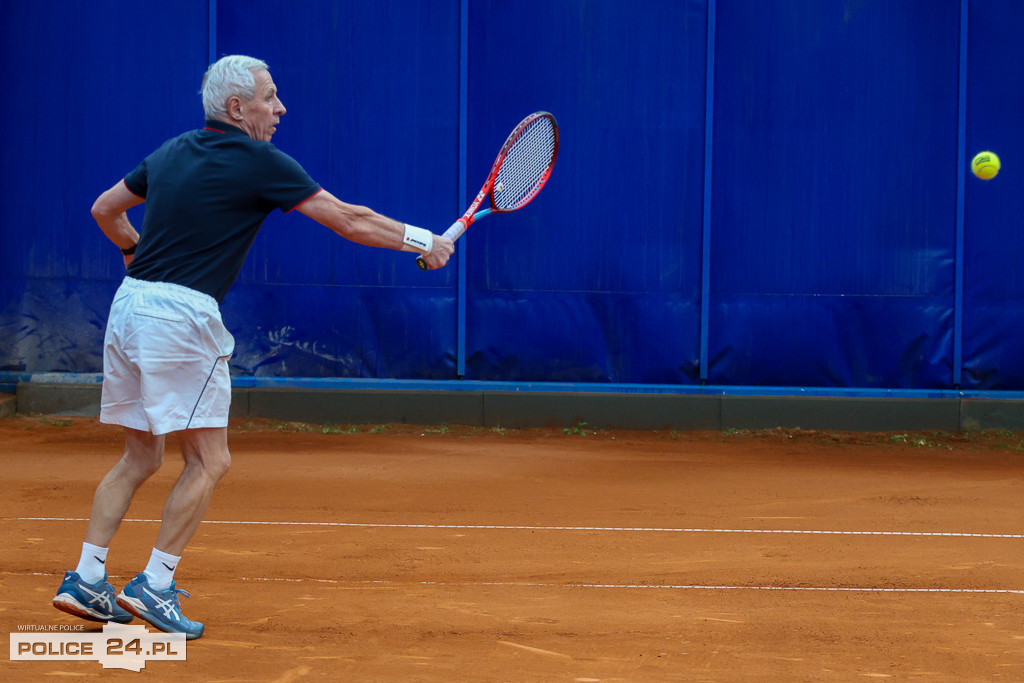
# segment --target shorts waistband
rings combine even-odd
[[[126,275],[121,286],[127,289],[142,292],[159,292],[187,299],[204,306],[212,306],[215,310],[220,308],[215,298],[207,294],[182,285],[165,282],[146,281],[133,278]]]

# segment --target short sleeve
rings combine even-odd
[[[299,163],[287,154],[269,144],[264,160],[267,166],[262,177],[266,179],[262,193],[263,199],[285,212],[289,212],[322,189],[320,185],[312,179]]]
[[[124,182],[127,188],[134,194],[142,198],[146,198],[148,190],[148,177],[146,160],[145,160],[124,177]]]

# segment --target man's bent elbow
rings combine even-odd
[[[97,198],[91,208],[91,214],[95,221],[101,224],[105,221],[108,221],[116,216],[119,212],[114,209],[111,204],[106,198],[106,193]]]
[[[101,194],[95,201],[91,209],[91,214],[96,221],[101,224],[115,220],[123,214],[130,208],[141,203],[145,200],[131,192],[122,181]]]

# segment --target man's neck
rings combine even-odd
[[[207,124],[213,124],[213,126],[230,127],[237,129],[252,137],[251,135],[240,122],[235,122],[219,117],[212,118],[207,118]]]

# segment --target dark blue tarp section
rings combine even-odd
[[[470,192],[476,192],[507,133],[530,110],[545,109],[557,114],[561,133],[560,156],[550,182],[538,199],[518,214],[487,219],[468,235],[467,378],[604,382],[692,383],[698,381],[706,32],[705,2],[611,3],[536,3],[529,12],[506,12],[503,2],[470,3],[469,150]],[[509,48],[542,28],[547,39],[531,38],[516,58],[510,58]]]
[[[999,154],[1004,165],[996,179],[986,182],[970,177],[965,185],[964,287],[963,387],[996,390],[1024,388],[1024,212],[1024,127],[1020,113],[1024,111],[1024,66],[1018,48],[1024,35],[1024,2],[970,2],[968,57],[967,140],[968,159],[976,151],[991,150]]]
[[[440,232],[466,208],[509,130],[531,110],[551,110],[561,123],[562,151],[552,179],[538,199],[518,214],[486,218],[468,232],[450,269],[421,274],[410,254],[354,246],[299,214],[270,216],[223,310],[238,345],[232,372],[265,377],[336,377],[469,380],[614,384],[1024,390],[1024,242],[1021,161],[1024,157],[1024,64],[1015,53],[1024,36],[1024,5],[1016,0],[792,0],[560,1],[517,7],[491,0],[383,1],[178,0],[172,3],[67,0],[57,22],[45,4],[0,0],[0,53],[9,94],[2,115],[8,136],[0,150],[0,372],[97,372],[107,307],[122,274],[121,258],[88,216],[92,202],[164,140],[203,123],[198,86],[211,54],[249,53],[267,60],[288,111],[274,139],[335,196]],[[1003,172],[987,183],[965,172],[970,156],[985,148],[1002,156]],[[142,207],[129,215],[141,226]]]
[[[0,370],[93,372],[100,369],[102,333],[110,300],[123,271],[123,259],[92,221],[89,210],[97,195],[109,188],[174,131],[196,126],[198,80],[206,66],[207,35],[207,0],[184,0],[161,4],[116,0],[60,2],[59,13],[47,4],[6,0],[0,3],[0,56],[7,97],[1,114],[6,137],[0,148],[0,189],[3,208],[0,235]],[[134,223],[141,224],[141,208],[130,212]]]
[[[217,2],[218,54],[254,54],[268,62],[287,110],[273,143],[296,158],[331,193],[349,203],[365,205],[401,221],[442,231],[462,210],[458,196],[459,46],[459,5],[454,2],[226,2]],[[234,370],[254,375],[419,378],[453,378],[456,320],[451,272],[427,278],[415,267],[413,254],[365,248],[338,238],[334,233],[296,212],[292,215],[272,214],[258,238],[237,286],[224,303],[224,318],[238,339]],[[301,32],[302,39],[282,40],[283,26]]]
[[[714,147],[709,381],[715,384],[792,384],[812,386],[915,387],[949,386],[951,374],[956,200],[959,4],[921,0],[858,3],[818,2],[784,3],[736,0],[718,3]]]

